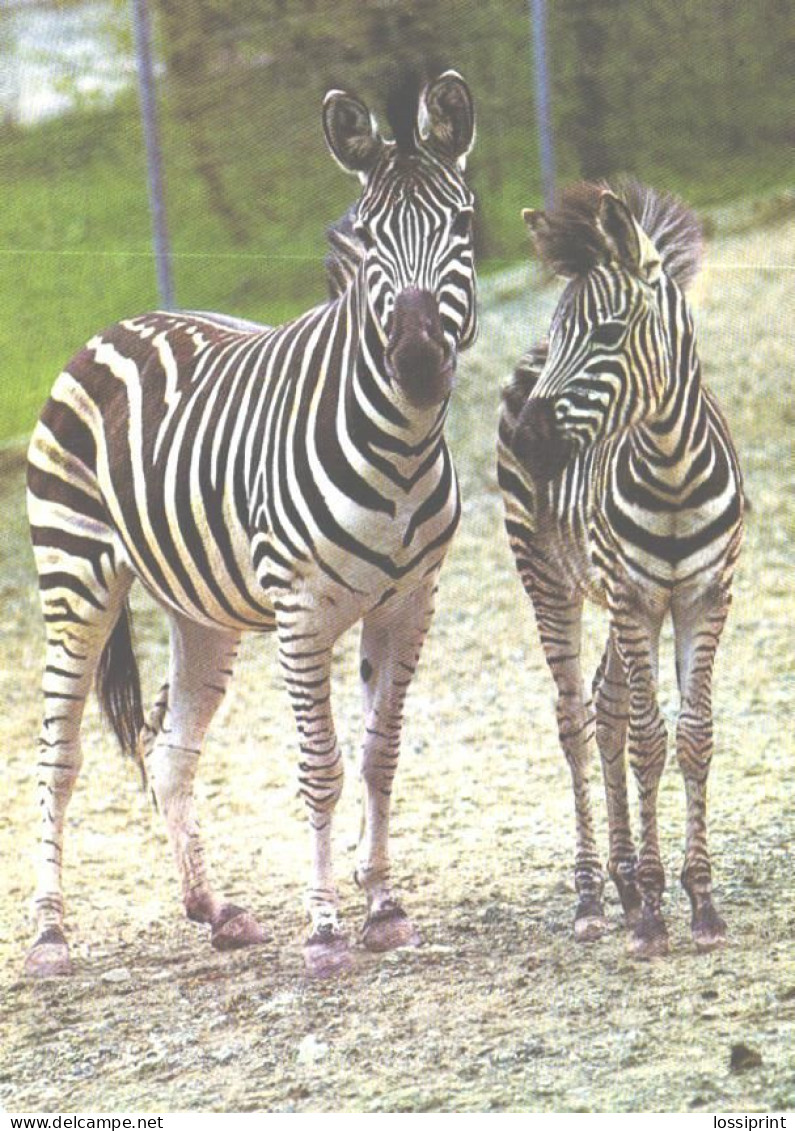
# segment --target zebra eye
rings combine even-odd
[[[623,338],[625,330],[624,323],[616,321],[609,321],[595,328],[591,335],[591,340],[593,344],[610,348],[617,346]]]
[[[451,225],[451,233],[455,236],[464,238],[469,235],[471,231],[473,216],[473,211],[470,209],[464,209],[457,214]]]

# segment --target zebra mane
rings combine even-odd
[[[411,69],[405,69],[391,85],[386,98],[386,117],[399,153],[409,155],[416,152],[417,144],[416,129],[420,92],[422,84],[418,73]]]
[[[537,228],[534,235],[535,243],[542,260],[558,274],[570,277],[583,276],[609,256],[607,244],[597,220],[599,201],[604,190],[611,191],[626,204],[632,215],[659,252],[664,272],[684,290],[700,270],[703,248],[703,238],[701,226],[695,214],[674,195],[653,189],[631,178],[623,178],[615,182],[581,182],[563,190],[558,205],[545,215],[545,224]]]

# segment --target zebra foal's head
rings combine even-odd
[[[698,269],[701,245],[697,220],[676,199],[627,181],[615,192],[605,185],[583,183],[565,191],[557,208],[549,213],[526,210],[523,214],[542,260],[555,271],[569,279],[552,320],[545,364],[519,417],[512,446],[534,476],[543,480],[557,475],[572,456],[602,438],[616,434],[648,418],[660,408],[671,379],[671,358],[661,299],[668,280],[684,286]]]
[[[467,85],[457,73],[448,70],[408,101],[406,96],[394,101],[391,119],[395,140],[385,142],[368,107],[355,96],[335,89],[327,94],[323,109],[324,130],[331,153],[345,170],[359,175],[363,188],[349,225],[355,241],[335,263],[336,275],[354,273],[363,283],[362,294],[377,329],[382,360],[379,367],[387,384],[414,406],[424,407],[441,404],[452,390],[457,352],[471,343],[476,333],[476,288],[472,241],[473,196],[462,175],[474,139],[475,125],[472,99]]]

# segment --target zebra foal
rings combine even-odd
[[[661,910],[664,876],[658,843],[656,799],[666,755],[666,729],[657,701],[658,641],[664,617],[672,616],[680,703],[675,746],[686,789],[687,819],[683,884],[691,900],[693,943],[702,951],[724,943],[727,928],[713,905],[706,833],[706,783],[713,750],[711,688],[715,654],[730,602],[730,587],[743,532],[743,484],[729,430],[712,394],[703,384],[693,323],[684,290],[700,266],[701,238],[696,218],[678,200],[629,181],[615,189],[588,183],[569,188],[554,211],[523,213],[543,262],[569,279],[552,319],[549,339],[526,354],[504,394],[499,427],[498,468],[507,531],[521,580],[532,601],[542,646],[556,686],[558,735],[572,774],[576,813],[575,938],[592,940],[605,930],[602,897],[604,882],[592,828],[587,771],[595,738],[601,756],[609,825],[609,875],[614,879],[630,928],[630,950],[641,959],[667,953],[667,932]],[[610,628],[606,648],[593,683],[593,702],[584,690],[580,664],[581,614],[586,598],[608,608]],[[641,848],[636,858],[627,805],[625,747],[639,787]]]
[[[321,118],[333,158],[361,181],[361,195],[335,248],[331,300],[276,329],[206,314],[159,312],[121,322],[90,341],[58,379],[30,443],[28,473],[29,513],[47,635],[43,723],[38,767],[42,833],[35,898],[36,938],[25,965],[33,977],[70,972],[60,879],[64,815],[81,763],[79,732],[85,701],[96,672],[99,698],[123,747],[140,759],[169,832],[188,918],[209,925],[214,947],[228,949],[263,942],[267,933],[251,914],[219,897],[208,880],[193,802],[193,782],[204,734],[226,691],[243,631],[274,632],[300,739],[299,781],[311,828],[310,932],[304,952],[308,968],[323,975],[351,964],[350,950],[339,921],[331,851],[331,820],[344,775],[331,712],[330,669],[333,645],[343,631],[361,620],[361,678],[365,707],[363,831],[355,875],[369,907],[361,941],[373,951],[417,942],[416,931],[392,891],[388,850],[390,793],[398,757],[404,701],[431,618],[439,571],[459,520],[460,493],[443,432],[458,354],[476,334],[476,287],[471,234],[473,199],[463,175],[475,128],[471,95],[461,76],[448,71],[425,87],[392,123],[395,140],[385,141],[364,102],[339,90],[327,94]],[[136,578],[169,614],[171,646],[168,676],[144,721],[126,600]]]

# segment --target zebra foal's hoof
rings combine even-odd
[[[332,929],[320,928],[304,944],[303,953],[306,970],[311,977],[320,978],[327,978],[349,971],[353,965],[353,958],[345,935]]]
[[[55,926],[45,931],[35,942],[26,956],[24,967],[24,973],[26,977],[41,979],[68,976],[73,972],[66,941],[62,931]]]
[[[397,903],[390,903],[368,916],[361,931],[362,946],[373,952],[382,952],[405,947],[418,947],[421,942],[419,934],[404,910]]]
[[[252,914],[232,904],[224,906],[212,926],[211,946],[218,951],[229,951],[266,943],[269,935]]]
[[[574,929],[575,942],[590,942],[598,940],[606,933],[608,926],[601,901],[595,900],[582,900],[578,905],[575,912]]]
[[[727,928],[725,922],[710,902],[694,913],[692,923],[692,935],[694,946],[699,953],[706,953],[725,946],[727,942]]]
[[[628,947],[631,957],[640,960],[649,960],[668,955],[669,949],[668,932],[661,915],[644,911],[630,932],[628,943]]]

